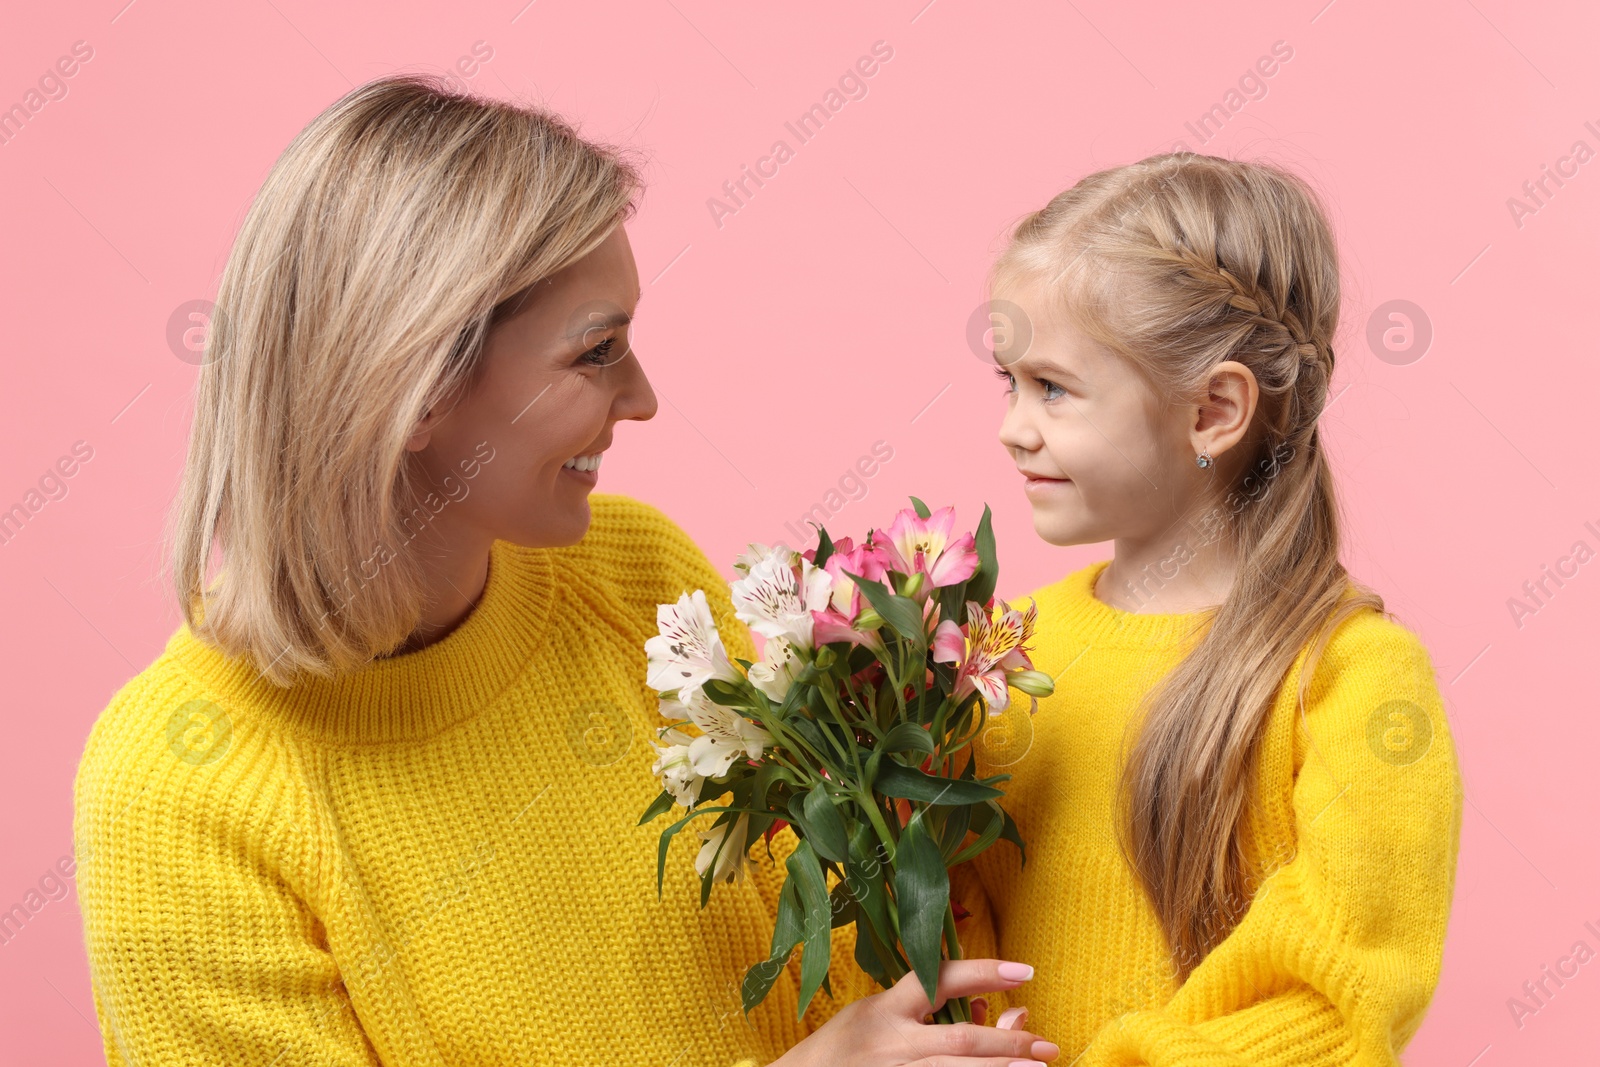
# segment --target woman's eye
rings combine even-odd
[[[581,359],[593,365],[606,365],[609,361],[609,354],[614,346],[615,338],[613,337],[599,343],[584,353]]]

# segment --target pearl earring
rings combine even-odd
[[[1198,467],[1203,469],[1212,466],[1213,460],[1208,451],[1202,451],[1196,458],[1196,462]]]

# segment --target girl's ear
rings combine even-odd
[[[1196,408],[1196,417],[1190,436],[1195,453],[1207,452],[1214,457],[1219,456],[1236,445],[1244,437],[1252,422],[1259,398],[1258,382],[1252,371],[1242,363],[1230,360],[1219,363],[1213,368],[1206,389],[1206,397]]]

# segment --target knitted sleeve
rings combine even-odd
[[[1205,958],[1163,1008],[1125,1013],[1104,1025],[1083,1053],[1081,1067],[1148,1064],[1154,1067],[1267,1067],[1271,1065],[1391,1065],[1419,1025],[1438,979],[1455,877],[1462,795],[1455,755],[1429,655],[1415,634],[1370,611],[1345,621],[1332,637],[1307,693],[1305,713],[1290,743],[1266,744],[1262,758],[1293,760],[1281,776],[1286,794],[1259,797],[1263,816],[1287,826],[1293,844],[1260,882],[1243,920]]]
[[[82,917],[97,1020],[110,1067],[321,1064],[339,1067],[373,1067],[380,1062],[357,1020],[318,920],[305,901],[317,893],[305,833],[297,831],[293,801],[264,785],[272,759],[239,722],[227,734],[187,706],[206,704],[152,692],[122,701],[123,691],[92,732],[75,781],[74,834]],[[237,759],[213,760],[229,744]]]

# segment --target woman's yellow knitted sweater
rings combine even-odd
[[[621,496],[592,494],[592,527],[578,546],[536,550],[496,541],[482,599],[457,629],[435,644],[334,679],[277,688],[180,628],[157,661],[122,687],[91,731],[74,786],[78,880],[97,1015],[110,1065],[384,1065],[407,1067],[613,1063],[655,1067],[768,1063],[817,1027],[847,998],[872,988],[853,963],[849,927],[835,931],[835,1002],[822,993],[797,1021],[797,962],[746,1020],[738,986],[746,967],[766,958],[791,830],[774,839],[779,865],[756,864],[746,881],[717,887],[701,911],[693,835],[680,835],[669,852],[662,898],[656,892],[656,846],[664,821],[635,825],[661,788],[651,774],[658,703],[645,681],[644,641],[655,632],[656,606],[697,587],[706,590],[732,655],[756,659],[745,629],[732,618],[726,583],[681,529],[655,508]]]
[[[1389,1065],[1420,1023],[1437,981],[1454,882],[1462,799],[1455,754],[1429,655],[1416,636],[1381,614],[1365,608],[1337,627],[1312,675],[1302,715],[1294,700],[1307,650],[1302,651],[1278,692],[1259,750],[1257,793],[1246,836],[1253,884],[1247,913],[1179,987],[1155,912],[1116,843],[1115,796],[1127,729],[1139,701],[1176,663],[1211,613],[1141,614],[1117,610],[1093,596],[1104,560],[1039,590],[1034,664],[1056,678],[1056,690],[1030,718],[1025,699],[1002,717],[979,751],[979,773],[1011,773],[1002,804],[1013,814],[1027,848],[1027,863],[1005,842],[988,850],[953,880],[953,892],[974,913],[963,936],[969,955],[997,955],[1035,965],[1036,980],[990,1004],[1027,1003],[1028,1028],[1057,1042],[1073,1066],[1227,1067]]]

